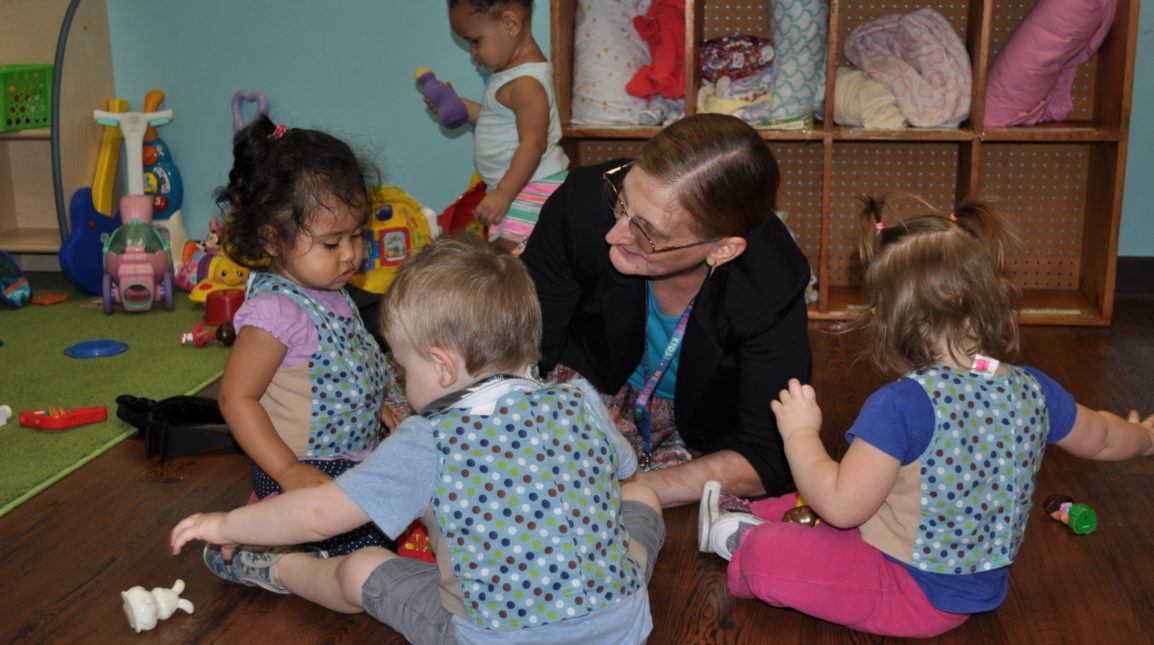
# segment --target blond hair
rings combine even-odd
[[[477,238],[452,235],[438,238],[401,267],[382,301],[380,323],[382,332],[391,343],[400,340],[409,344],[419,355],[427,357],[430,348],[437,347],[460,352],[470,373],[477,375],[500,372],[520,373],[528,366],[538,361],[542,329],[541,310],[534,285],[523,264],[514,256],[497,254],[490,245]]]
[[[847,327],[864,331],[867,346],[864,352],[880,370],[897,375],[944,360],[937,353],[940,346],[957,358],[980,353],[1004,360],[1010,358],[1018,348],[1017,314],[1020,290],[1006,275],[1006,256],[1017,239],[1011,227],[992,201],[982,198],[967,199],[950,214],[933,208],[916,196],[928,211],[893,223],[884,221],[888,208],[887,198],[865,197],[859,220],[859,254],[864,268],[863,287],[868,299],[868,308]]]

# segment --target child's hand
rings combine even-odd
[[[231,556],[232,546],[222,533],[220,529],[226,513],[214,513],[202,514],[198,513],[187,517],[176,525],[170,535],[170,544],[173,555],[178,555],[184,545],[193,540],[199,540],[215,544],[227,545],[229,549],[225,558]]]
[[[507,212],[512,201],[495,192],[489,192],[476,207],[474,211],[474,218],[479,222],[487,226],[494,226],[500,223]]]
[[[1147,432],[1151,440],[1151,448],[1143,453],[1144,457],[1154,455],[1154,415],[1151,415],[1141,420],[1139,413],[1135,410],[1131,410],[1127,418],[1129,422],[1142,426]]]
[[[816,434],[820,431],[822,419],[821,411],[816,402],[816,393],[813,387],[807,384],[803,385],[796,379],[790,379],[787,389],[780,391],[779,400],[771,401],[771,408],[777,419],[779,429],[783,442],[796,432],[812,432]]]
[[[387,405],[382,405],[380,413],[380,419],[382,423],[386,428],[389,434],[390,433],[394,432],[400,423],[400,419],[396,415]]]
[[[1154,415],[1151,415],[1144,419],[1140,419],[1139,413],[1135,410],[1131,410],[1127,420],[1132,423],[1140,424],[1150,429],[1154,429]]]

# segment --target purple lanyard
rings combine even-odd
[[[687,305],[671,334],[669,343],[656,367],[649,375],[644,386],[640,392],[635,404],[634,417],[642,437],[643,447],[643,453],[640,465],[642,469],[648,469],[651,463],[652,451],[650,437],[649,402],[658,385],[679,348],[687,327],[687,323],[695,301],[694,297]],[[646,326],[645,349],[643,370],[648,373],[648,322]]]

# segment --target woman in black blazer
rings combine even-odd
[[[773,154],[754,129],[735,117],[702,113],[676,122],[649,140],[634,161],[620,160],[574,170],[547,202],[522,256],[536,284],[544,315],[541,372],[563,379],[580,373],[603,394],[621,430],[634,442],[644,469],[637,478],[654,488],[666,507],[698,501],[706,480],[715,479],[736,495],[780,494],[792,483],[770,404],[791,377],[809,381],[811,364],[804,293],[811,277],[807,260],[774,212],[779,175]],[[662,370],[661,359],[668,354],[672,363]],[[655,395],[642,396],[656,382]]]

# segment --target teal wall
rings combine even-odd
[[[1154,187],[1154,6],[1147,0],[1141,9],[1134,81],[1126,180],[1118,255],[1123,256],[1154,256],[1154,200],[1146,191]]]
[[[130,101],[130,110],[141,110],[144,96],[152,88],[167,93],[162,108],[173,108],[174,120],[158,132],[171,149],[185,186],[184,212],[189,236],[197,240],[207,233],[208,220],[218,213],[210,193],[225,182],[231,162],[232,96],[237,89],[261,90],[268,96],[272,120],[292,126],[321,129],[345,139],[384,169],[386,184],[400,187],[438,213],[465,189],[472,173],[472,135],[469,127],[445,132],[428,111],[412,75],[417,67],[430,67],[462,95],[479,101],[483,82],[465,47],[450,31],[446,0],[186,0],[107,0],[117,95]],[[539,2],[534,21],[534,35],[546,50],[549,42],[548,2]]]
[[[172,150],[183,177],[186,194],[184,210],[190,237],[202,238],[215,211],[211,191],[225,182],[230,162],[231,96],[238,89],[262,90],[269,96],[274,120],[293,126],[322,129],[347,139],[382,165],[387,183],[401,188],[438,213],[465,188],[472,171],[470,129],[444,132],[427,111],[411,75],[417,67],[428,66],[465,96],[479,100],[483,82],[462,44],[451,36],[445,0],[174,0],[107,0],[117,92],[139,111],[146,91],[159,88],[168,94],[164,106],[175,110],[174,122],[159,131]],[[1118,253],[1125,256],[1154,256],[1154,218],[1145,189],[1154,185],[1154,69],[1154,9],[1147,5],[1141,13],[1127,180]],[[547,52],[549,36],[548,2],[538,0],[533,33]]]

